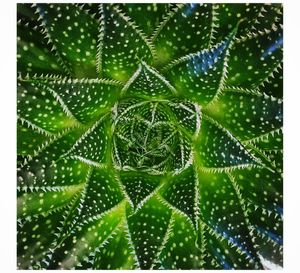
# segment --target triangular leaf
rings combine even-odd
[[[103,76],[126,82],[137,68],[140,58],[147,62],[152,59],[153,47],[145,36],[135,25],[130,18],[123,14],[118,7],[112,4],[104,4],[100,6],[100,11],[102,18],[102,28],[101,28],[99,60],[101,66],[100,71]]]
[[[69,110],[76,118],[78,120],[83,123],[86,123],[98,117],[102,113],[109,110],[117,100],[120,93],[121,88],[119,83],[109,80],[100,79],[70,80],[65,79],[63,80],[43,82],[42,85],[45,86],[58,96],[64,103]]]
[[[122,224],[124,225],[124,203],[122,203],[101,217],[87,223],[82,224],[73,229],[71,233],[53,252],[48,269],[73,269],[90,256],[95,254],[103,245],[107,243],[108,239],[112,237]]]
[[[262,94],[255,93],[250,91],[231,88],[227,88],[223,92],[221,96],[206,108],[202,110],[212,117],[230,131],[241,140],[248,140],[265,134],[269,132],[282,127],[283,117],[283,104],[282,100]]]
[[[154,33],[153,38],[157,50],[158,60],[158,65],[163,65],[173,60],[190,53],[193,53],[208,47],[210,43],[212,28],[212,4],[204,4],[182,4],[177,6],[174,10],[169,12],[168,17],[167,15]]]
[[[205,49],[196,53],[185,56],[180,58],[163,68],[163,70],[167,78],[172,82],[178,93],[184,95],[188,94],[189,98],[194,101],[198,102],[202,105],[206,104],[213,99],[213,98],[219,91],[223,84],[224,77],[226,73],[227,59],[227,55],[228,49],[235,34],[237,28],[235,28],[229,36],[222,42],[209,49]]]
[[[202,256],[199,247],[197,239],[197,233],[194,228],[192,224],[183,216],[179,214],[173,213],[172,220],[172,226],[169,232],[168,240],[166,242],[159,256],[158,261],[156,266],[168,270],[175,269],[179,270],[186,269],[199,269],[203,264]]]
[[[247,88],[254,88],[261,84],[278,66],[282,61],[283,55],[282,44],[283,46],[282,27],[276,26],[274,30],[268,31],[262,34],[256,35],[242,39],[236,42],[230,51],[230,56],[228,60],[228,72],[226,82],[226,84]],[[242,66],[245,69],[241,69]]]
[[[166,207],[157,199],[157,198],[153,197],[145,203],[142,208],[132,215],[127,216],[129,231],[135,250],[138,260],[141,269],[150,269],[154,262],[156,257],[157,252],[163,243],[164,239],[166,235],[169,223],[171,216],[171,211]]]
[[[244,197],[241,195],[239,190],[226,174],[223,174],[198,172],[199,182],[199,193],[200,215],[201,221],[210,227],[214,233],[218,234],[219,241],[223,240],[234,246],[249,259],[253,261],[259,266],[259,260],[256,252],[254,248],[249,225],[246,216],[246,209],[244,205]],[[215,242],[210,247],[215,249]]]
[[[70,72],[71,75],[77,78],[81,78],[88,77],[93,78],[97,77],[96,68],[97,42],[98,38],[98,32],[100,24],[81,8],[77,5],[71,4],[37,4],[36,9],[40,16],[41,21],[46,33],[46,35],[49,40],[53,44],[54,48]]]
[[[65,129],[73,126],[79,123],[71,115],[60,103],[54,96],[52,92],[44,86],[37,82],[26,80],[19,80],[18,83],[17,93],[18,91],[17,103],[18,107],[17,112],[20,117],[27,120],[34,125],[43,129],[50,132],[56,133]]]
[[[173,95],[176,91],[165,78],[161,75],[155,70],[147,65],[146,63],[142,62],[139,66],[138,70],[134,74],[124,87],[123,92],[126,92],[128,96],[133,95],[139,95],[143,97],[158,98],[168,97]]]
[[[75,159],[77,159],[90,165],[96,166],[100,166],[100,164],[106,162],[108,156],[109,149],[108,151],[108,146],[109,138],[108,133],[111,129],[110,130],[110,125],[108,121],[107,116],[103,116],[79,138],[73,146],[68,152],[63,155],[63,157],[69,157]]]
[[[131,200],[133,204],[134,208],[136,208],[140,206],[142,201],[143,204],[147,198],[148,199],[153,194],[155,190],[161,182],[162,178],[162,176],[156,175],[151,175],[147,173],[139,172],[125,171],[121,171],[120,174],[121,183],[124,185],[126,192]]]
[[[119,184],[117,180],[116,174],[112,171],[107,169],[100,169],[94,168],[91,173],[89,179],[87,183],[86,190],[83,203],[82,203],[80,219],[81,223],[84,220],[91,218],[96,217],[102,213],[109,210],[123,200],[123,195],[120,189]]]
[[[200,132],[198,138],[196,142],[194,151],[196,158],[198,166],[206,168],[221,168],[244,167],[251,165],[256,164],[256,160],[231,133],[213,120],[207,116],[202,115],[202,118]]]
[[[192,166],[178,174],[173,176],[169,182],[162,191],[161,195],[166,201],[180,211],[187,215],[190,219],[192,223],[196,226],[197,221],[198,195],[198,181]]]

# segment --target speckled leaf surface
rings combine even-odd
[[[17,4],[17,7],[17,181],[17,265],[18,269],[217,269],[278,269],[283,267],[283,62],[282,4],[181,4],[123,3],[45,4]]]

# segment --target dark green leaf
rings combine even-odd
[[[205,168],[221,168],[242,167],[246,167],[249,165],[257,164],[255,159],[231,133],[220,125],[210,118],[206,116],[202,116],[200,133],[199,134],[197,142],[196,140],[194,151],[198,165]]]
[[[283,117],[283,104],[282,100],[262,94],[258,94],[250,91],[228,88],[223,91],[222,95],[206,108],[203,109],[205,113],[212,117],[226,128],[241,140],[248,140],[265,134],[269,132],[282,127]]]
[[[60,58],[70,72],[71,76],[78,78],[82,78],[87,77],[94,78],[97,76],[96,69],[96,60],[98,35],[100,24],[80,7],[80,6],[72,4],[37,4],[37,11],[39,14],[48,39],[53,45]]]

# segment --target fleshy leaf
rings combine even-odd
[[[158,175],[151,175],[147,173],[140,172],[126,171],[120,171],[120,175],[121,183],[123,184],[126,191],[135,208],[139,207],[146,199],[150,198],[152,194],[158,186],[162,180],[162,176]]]
[[[99,23],[81,8],[77,5],[71,4],[37,4],[37,11],[39,14],[48,39],[53,44],[54,48],[70,72],[71,75],[77,78],[89,77],[93,78],[97,77],[96,68],[97,42],[98,38]]]
[[[176,91],[165,78],[161,75],[154,69],[148,66],[146,63],[142,62],[139,66],[138,70],[134,74],[124,87],[123,92],[126,92],[128,96],[132,95],[133,96],[137,96],[141,95],[142,97],[159,98],[168,97],[173,95]]]
[[[140,267],[142,269],[149,269],[153,266],[157,253],[163,242],[166,235],[170,220],[171,216],[171,211],[166,207],[165,207],[157,198],[153,197],[145,203],[142,208],[132,215],[128,215],[127,218],[130,236],[133,243]]]
[[[212,4],[195,4],[191,3],[184,5],[179,5],[167,15],[154,33],[153,38],[154,43],[157,50],[158,59],[157,64],[159,65],[163,65],[173,60],[188,54],[193,53],[208,47],[210,43],[212,28]]]
[[[41,269],[40,261],[45,258],[54,241],[56,241],[58,232],[62,225],[62,221],[64,220],[64,213],[67,209],[64,207],[62,212],[62,209],[52,212],[46,215],[39,215],[38,217],[32,218],[24,223],[18,223],[17,230],[17,252],[18,256],[17,263],[18,268],[23,269]]]
[[[231,242],[227,240],[224,240],[222,236],[206,225],[206,230],[205,234],[207,245],[206,249],[206,253],[209,255],[206,260],[210,262],[206,266],[211,269],[227,269],[225,270],[234,269],[263,269],[263,268],[259,260],[254,260],[249,257],[246,252],[241,251],[240,247]]]
[[[156,266],[160,269],[164,269],[168,270],[175,269],[198,269],[202,267],[203,263],[201,252],[197,241],[198,236],[192,224],[183,216],[179,214],[174,213],[172,217],[172,227],[169,233],[169,236],[159,256],[158,262]]]
[[[216,235],[224,240],[237,248],[239,252],[243,252],[246,257],[254,262],[259,266],[259,260],[256,252],[253,246],[252,238],[250,234],[250,230],[246,216],[246,210],[244,206],[244,197],[240,195],[240,191],[225,173],[216,174],[218,173],[212,173],[198,172],[199,182],[199,190],[200,218],[202,222],[209,226]],[[216,244],[212,243],[210,247],[215,248]]]
[[[256,164],[256,160],[243,146],[230,132],[221,126],[209,117],[203,115],[202,118],[200,132],[197,140],[195,144],[194,152],[196,157],[198,161],[197,165],[206,168],[220,168],[247,167],[245,166]]]
[[[262,94],[258,94],[250,91],[229,88],[224,90],[222,94],[219,98],[206,108],[202,109],[202,110],[217,121],[230,131],[241,140],[248,140],[262,135],[274,130],[282,127],[283,115],[283,109],[282,111],[283,104],[282,100]]]
[[[163,68],[166,77],[172,82],[178,93],[189,97],[189,99],[197,102],[203,105],[208,104],[219,91],[223,84],[224,77],[226,73],[227,59],[227,53],[235,34],[237,27],[236,27],[225,40],[211,48],[207,49],[182,57]]]
[[[150,3],[146,5],[144,3],[138,4],[140,3],[135,3],[133,4],[129,3],[123,4],[124,3],[120,4],[120,9],[124,11],[124,13],[128,14],[142,29],[147,35],[151,35],[156,28],[163,19],[163,18],[167,12],[169,12],[172,7],[172,4],[152,3],[151,5]]]
[[[53,95],[49,89],[37,82],[22,80],[18,80],[17,97],[17,102],[18,108],[17,112],[19,116],[35,126],[40,128],[51,133],[56,133],[65,129],[73,126],[79,124],[68,112],[64,110],[62,106],[59,102]],[[27,105],[24,108],[23,105]]]
[[[80,266],[81,262],[87,259],[90,255],[94,255],[102,246],[106,244],[109,238],[111,238],[124,222],[124,203],[122,203],[101,217],[87,223],[75,226],[71,233],[54,251],[48,269],[73,269],[76,267]]]
[[[121,90],[120,84],[116,82],[109,80],[99,79],[69,80],[66,79],[57,81],[45,82],[42,84],[56,93],[58,97],[62,100],[71,113],[76,117],[76,119],[83,123],[86,123],[98,117],[102,113],[109,110],[117,100]]]
[[[226,82],[227,85],[232,85],[247,88],[254,88],[260,85],[278,66],[282,62],[283,54],[282,46],[283,44],[282,28],[279,26],[275,26],[273,31],[267,31],[264,33],[259,35],[255,35],[236,41],[230,52],[230,57],[228,60],[228,72]]]
[[[250,201],[258,206],[274,211],[278,213],[282,213],[283,201],[282,190],[283,192],[282,176],[281,174],[273,171],[273,172],[265,168],[254,168],[256,169],[244,170],[239,172],[234,170],[231,174],[238,185],[244,198]]]
[[[64,70],[61,66],[56,57],[51,50],[51,47],[47,43],[47,41],[43,35],[41,27],[37,25],[37,22],[31,21],[33,19],[23,16],[23,13],[29,13],[29,16],[36,17],[30,7],[24,8],[23,11],[19,11],[24,4],[20,4],[22,5],[18,5],[18,18],[20,18],[17,27],[17,71],[24,74],[27,73],[32,75],[36,73],[43,74],[51,73],[64,75],[65,74]]]
[[[18,213],[17,211],[18,218],[24,218],[46,213],[56,210],[67,205],[79,191],[83,188],[82,185],[74,185],[76,186],[63,187],[57,188],[51,191],[42,190],[31,192],[26,192],[19,196],[17,200],[17,207]]]
[[[100,11],[102,18],[102,24],[100,40],[100,50],[99,55],[100,71],[103,76],[126,82],[137,68],[140,58],[147,62],[152,59],[153,47],[145,36],[136,26],[131,20],[131,19],[122,13],[118,7],[112,4],[104,4],[100,6]]]
[[[167,186],[163,190],[161,194],[164,199],[170,204],[181,212],[188,216],[192,223],[196,226],[197,218],[198,186],[198,181],[193,168],[192,166],[178,174],[175,174],[169,182]]]
[[[17,142],[17,154],[26,156],[27,155],[32,155],[34,154],[36,149],[44,143],[48,141],[50,138],[51,134],[46,131],[42,130],[39,129],[41,128],[36,127],[22,119],[18,119],[17,124],[17,134],[19,139]]]
[[[121,228],[116,230],[114,236],[108,239],[107,244],[101,247],[98,252],[89,256],[87,260],[81,262],[81,266],[75,268],[81,270],[88,269],[93,269],[116,270],[131,270],[136,269],[136,264],[135,257],[130,248],[131,248],[130,242],[125,229]]]
[[[90,218],[96,217],[102,213],[112,208],[118,204],[123,199],[123,195],[118,184],[116,175],[111,170],[94,168],[91,173],[88,182],[88,186],[87,186],[81,210],[81,221]]]
[[[68,152],[63,155],[63,157],[71,157],[69,158],[77,159],[90,165],[96,166],[100,166],[100,164],[106,162],[108,155],[108,137],[109,139],[108,133],[110,129],[110,126],[106,116],[103,116],[78,139],[74,145]]]

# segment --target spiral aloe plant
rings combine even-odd
[[[29,4],[18,4],[17,61],[18,76],[17,85],[17,151],[18,155],[17,210],[18,235],[17,240],[17,267],[23,269],[262,269],[282,266],[282,58],[282,6],[277,4]]]

